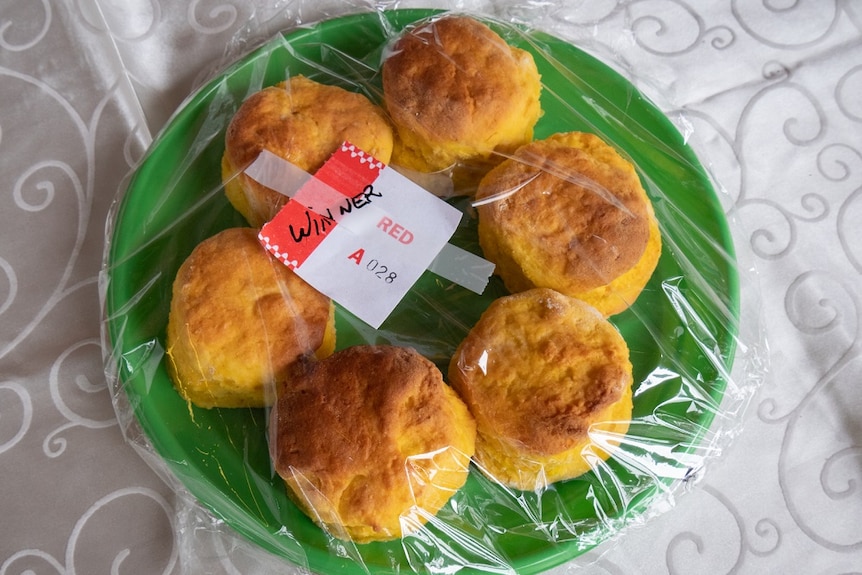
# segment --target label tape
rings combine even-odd
[[[493,264],[448,242],[460,222],[461,212],[363,151],[346,141],[313,176],[265,149],[245,171],[246,175],[263,185],[291,198],[273,219],[262,227],[258,236],[264,247],[311,285],[349,310],[372,327],[378,328],[426,269],[477,293],[483,292],[494,269]]]

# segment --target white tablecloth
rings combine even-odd
[[[518,2],[459,2],[454,6],[522,20],[616,56],[638,75],[640,86],[667,110],[685,116],[731,201],[727,211],[740,227],[737,249],[757,270],[746,295],[760,294],[760,318],[750,318],[767,337],[769,368],[731,444],[669,510],[555,572],[620,573],[848,573],[862,570],[862,133],[862,4],[850,0],[744,1],[645,0],[520,4]],[[109,205],[157,132],[194,87],[245,46],[237,38],[258,37],[338,9],[340,4],[222,0],[5,0],[0,8],[0,486],[0,575],[32,573],[270,573],[280,563],[207,519],[184,495],[177,496],[122,438],[102,371],[98,282]],[[385,6],[436,6],[415,2]]]

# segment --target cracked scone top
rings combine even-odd
[[[251,226],[259,228],[273,217],[286,202],[287,197],[255,181],[242,172],[265,149],[310,173],[316,172],[344,141],[348,141],[385,164],[389,162],[393,146],[393,130],[382,109],[361,94],[348,91],[336,86],[322,84],[302,76],[293,76],[287,81],[260,90],[246,99],[232,118],[227,130],[222,165],[222,178],[225,183],[225,192],[232,205],[244,216]]]
[[[461,343],[452,358],[448,372],[449,382],[467,404],[477,423],[476,464],[486,475],[505,485],[526,490],[541,489],[551,483],[576,477],[589,470],[599,460],[609,458],[609,451],[627,430],[632,410],[632,369],[627,345],[617,330],[597,311],[586,303],[545,288],[538,288],[494,300]]]
[[[502,158],[494,157],[494,151],[509,152],[532,139],[533,129],[541,114],[540,100],[541,84],[536,64],[528,52],[507,44],[503,38],[486,25],[472,18],[461,16],[446,16],[420,25],[405,32],[395,43],[382,65],[384,103],[395,127],[397,136],[392,162],[422,172],[433,172],[455,167],[456,184],[473,181],[473,187],[483,173]]]
[[[360,346],[346,348],[321,361],[297,362],[287,381],[280,386],[272,418],[270,446],[277,473],[284,479],[290,496],[310,518],[336,537],[361,543],[398,538],[413,532],[439,511],[466,481],[475,444],[475,422],[458,395],[444,382],[438,367],[412,349],[393,346]]]
[[[651,203],[632,164],[595,134],[570,132],[552,135],[519,148],[512,157],[493,169],[482,179],[476,195],[479,240],[485,257],[496,264],[495,273],[501,277],[509,291],[517,292],[537,287],[546,287],[586,301],[607,316],[622,312],[635,301],[654,271],[661,252],[661,236]]]
[[[272,404],[276,383],[285,377],[289,365],[307,353],[316,353],[320,358],[330,354],[335,348],[334,306],[330,299],[313,288],[264,249],[253,228],[229,228],[201,242],[183,262],[174,280],[167,331],[167,368],[177,390],[185,399],[201,407],[260,407]]]

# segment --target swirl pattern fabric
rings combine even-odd
[[[603,0],[589,4],[519,0],[465,0],[457,5],[552,32],[633,73],[638,87],[659,105],[710,161],[707,167],[727,192],[726,214],[739,222],[743,235],[735,240],[742,264],[756,269],[761,319],[769,346],[769,370],[730,448],[666,512],[551,573],[850,573],[862,566],[862,393],[862,64],[862,4],[838,0],[775,1]],[[102,0],[10,0],[0,10],[0,458],[0,573],[264,573],[290,569],[224,528],[169,479],[149,452],[137,452],[123,436],[136,428],[116,418],[100,355],[99,276],[108,210],[152,140],[189,93],[234,56],[275,31],[336,14],[345,7],[336,1],[275,3],[258,0],[136,0],[121,3]],[[179,546],[174,531],[197,534]],[[389,8],[419,4],[407,1],[376,3]]]

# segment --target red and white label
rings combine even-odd
[[[373,327],[378,328],[444,247],[459,224],[461,212],[346,141],[313,177],[305,182],[276,216],[261,229],[259,237],[265,248],[291,268],[308,283],[340,304]],[[265,164],[285,161],[266,151],[256,162],[255,174],[270,172]],[[274,187],[266,181],[260,181],[264,185]]]

